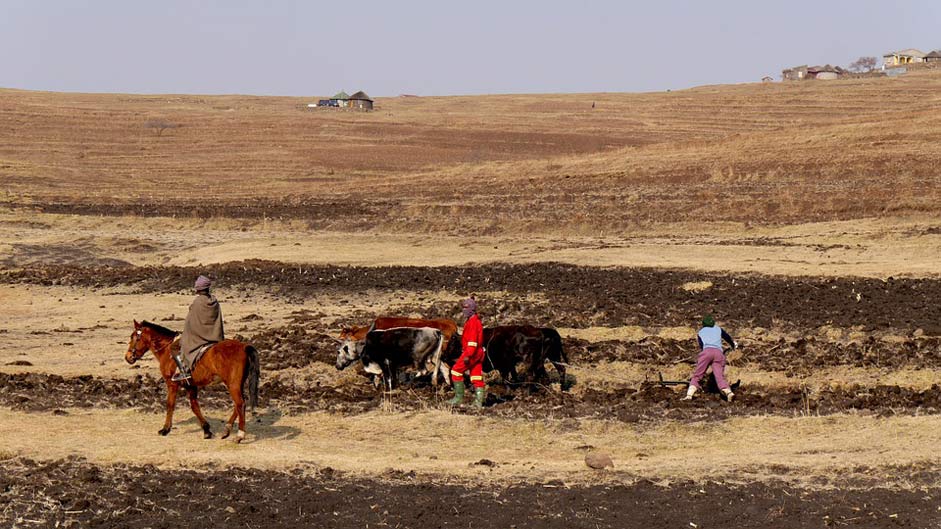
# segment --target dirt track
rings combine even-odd
[[[804,490],[780,483],[738,485],[709,481],[699,483],[682,480],[663,487],[642,479],[633,484],[569,487],[561,482],[478,487],[457,483],[425,481],[408,472],[390,472],[376,480],[350,478],[326,468],[284,473],[241,468],[211,472],[185,470],[165,471],[149,466],[95,466],[78,459],[37,463],[27,459],[0,460],[0,522],[33,527],[178,527],[182,525],[204,527],[401,527],[636,528],[717,527],[809,528],[826,527],[930,527],[937,522],[936,502],[941,490],[934,488],[907,490],[873,488],[866,490]],[[468,469],[468,478],[487,472],[486,462]]]
[[[729,276],[673,270],[581,267],[551,263],[524,265],[489,264],[470,267],[370,267],[302,266],[266,261],[246,261],[214,266],[210,270],[226,288],[259,286],[280,297],[299,300],[325,293],[368,296],[370,291],[414,292],[447,290],[459,293],[481,290],[510,293],[501,299],[485,299],[481,313],[489,321],[508,323],[515,321],[570,327],[635,325],[652,326],[674,325],[693,326],[705,312],[717,312],[721,322],[743,326],[774,327],[786,323],[804,328],[831,325],[847,328],[859,325],[869,331],[890,328],[914,330],[920,328],[930,334],[941,334],[941,304],[941,279],[798,278],[739,274]],[[204,268],[170,267],[88,267],[53,265],[32,267],[0,273],[0,282],[48,285],[68,285],[92,288],[131,286],[141,293],[185,290]],[[454,316],[453,303],[420,307],[425,317]],[[519,297],[542,292],[549,300],[541,305],[523,302]],[[712,287],[699,291],[684,290],[683,284],[709,282]]]

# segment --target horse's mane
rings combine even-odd
[[[160,334],[171,336],[176,336],[180,334],[180,332],[172,330],[168,328],[145,320],[141,322],[141,324]]]

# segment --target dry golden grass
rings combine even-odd
[[[349,233],[311,230],[299,221],[255,221],[224,219],[187,219],[58,215],[0,209],[0,267],[13,268],[40,263],[93,264],[102,259],[118,259],[136,265],[203,265],[258,258],[294,263],[439,266],[494,262],[520,263],[554,261],[596,266],[634,266],[680,268],[714,272],[756,272],[787,275],[808,275],[889,277],[937,275],[936,257],[941,254],[941,236],[932,233],[938,221],[932,217],[837,222],[743,229],[740,225],[694,226],[687,224],[665,224],[627,234],[601,236],[460,236],[407,233]]]
[[[705,87],[669,93],[499,96],[379,99],[377,112],[365,113],[302,110],[303,99],[238,96],[133,96],[0,91],[0,179],[11,202],[131,203],[146,200],[189,201],[234,202],[250,198],[306,197],[338,209],[329,224],[341,229],[354,224],[380,230],[467,231],[478,233],[598,234],[633,230],[661,222],[730,220],[755,225],[936,213],[941,193],[936,168],[941,160],[941,73],[926,71],[899,78]],[[142,125],[155,116],[182,125],[158,137]]]
[[[320,413],[293,416],[261,412],[259,422],[251,421],[248,441],[240,445],[217,439],[203,442],[198,424],[184,411],[170,437],[156,435],[163,416],[129,411],[71,409],[66,416],[21,413],[0,409],[0,442],[3,452],[45,459],[79,455],[97,463],[149,463],[168,468],[203,466],[209,464],[281,469],[305,465],[326,466],[356,474],[373,475],[391,469],[459,479],[483,481],[564,479],[568,484],[632,480],[639,476],[661,481],[710,478],[749,481],[780,478],[809,486],[812,479],[831,475],[837,468],[846,481],[853,477],[854,468],[916,464],[935,460],[941,422],[938,417],[895,417],[839,416],[792,418],[766,417],[735,419],[714,424],[669,424],[647,428],[595,420],[581,420],[576,428],[560,421],[497,420],[430,409],[412,414],[373,412],[351,418]],[[583,462],[586,445],[611,454],[615,463],[614,472],[600,473],[588,469]],[[904,486],[905,475],[885,475],[885,486]],[[480,469],[471,464],[484,458],[498,463],[493,469]],[[222,411],[208,412],[217,429]],[[29,423],[29,428],[12,427]]]

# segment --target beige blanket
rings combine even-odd
[[[205,294],[198,294],[190,306],[180,343],[182,359],[191,367],[201,354],[203,346],[224,340],[223,320],[219,304],[215,297]]]

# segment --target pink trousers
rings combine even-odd
[[[708,368],[711,364],[717,384],[720,389],[729,389],[729,385],[725,378],[724,371],[726,363],[726,359],[721,349],[711,347],[703,349],[698,356],[695,370],[690,382],[691,385],[701,389],[700,382],[705,375]]]

